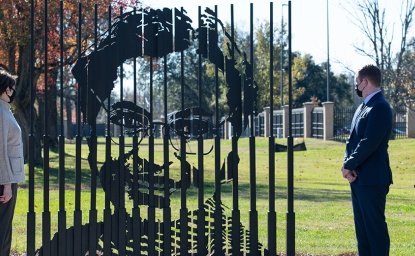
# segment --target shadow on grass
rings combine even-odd
[[[296,187],[294,190],[294,194],[295,200],[300,200],[316,202],[337,201],[350,201],[350,191],[335,190],[315,188],[302,188]],[[259,184],[255,187],[257,187],[257,194],[256,198],[259,199],[268,200],[268,193],[269,189],[268,185]],[[239,184],[240,198],[242,199],[249,200],[250,196],[250,184]],[[287,199],[287,190],[286,186],[276,186],[276,199]]]
[[[76,162],[76,155],[66,152],[64,153],[65,167],[65,186],[69,188],[75,184],[76,180],[76,172],[74,167]],[[59,173],[59,155],[57,151],[56,152],[51,150],[52,153],[49,157],[49,174],[48,176],[50,185],[50,189],[58,189]],[[81,157],[81,187],[87,187],[90,185],[92,173],[87,158]],[[45,174],[43,166],[38,166],[33,169],[35,170],[34,175],[35,177],[34,182],[36,188],[43,188],[45,178],[44,176]],[[103,162],[97,160],[98,170],[103,164]],[[26,187],[29,185],[26,183],[21,185],[22,188]],[[100,189],[100,183],[98,179],[97,186]],[[73,167],[68,167],[69,164]]]
[[[322,254],[316,255],[316,254],[300,253],[296,253],[295,256],[328,256],[328,255]],[[358,254],[354,252],[348,252],[350,253],[345,253],[335,254],[338,256],[358,256]],[[288,254],[282,253],[276,255],[280,256],[285,256]],[[331,256],[332,256],[332,254],[330,255]]]
[[[350,201],[350,190],[340,190],[317,188],[307,188],[295,187],[294,194],[296,200],[300,200],[316,202],[339,201]],[[72,189],[76,181],[76,174],[74,169],[65,169],[65,187],[68,189]],[[268,200],[269,186],[264,184],[256,184],[256,200]],[[50,189],[58,189],[59,172],[59,168],[49,168],[49,177]],[[250,200],[250,191],[251,187],[249,183],[239,183],[238,192],[239,190],[239,200]],[[81,168],[81,186],[87,189],[90,185],[91,179],[91,170],[86,168]],[[39,188],[43,188],[44,180],[44,172],[42,168],[35,168],[35,187]],[[206,197],[210,197],[215,192],[215,183],[212,181],[205,181],[204,188]],[[221,196],[226,197],[232,197],[232,182],[221,185]],[[287,190],[286,186],[276,185],[276,199],[287,199]],[[197,198],[198,194],[198,189],[193,185],[187,190],[186,197],[189,198]],[[101,185],[98,176],[97,179],[97,189],[101,189]],[[328,185],[326,184],[321,184],[320,188]],[[179,188],[173,194],[179,193]]]
[[[48,180],[49,178],[50,189],[57,189],[59,184],[58,185],[59,179],[59,168],[57,163],[59,163],[59,159],[58,155],[53,155],[48,159],[51,164],[48,169],[49,175],[47,175]],[[43,188],[44,183],[45,179],[45,173],[44,169],[41,165],[40,167],[34,167],[34,178],[35,176],[34,183],[36,188]],[[76,175],[75,168],[66,168],[64,173],[65,177],[65,187],[70,186],[75,184],[76,180]],[[91,171],[88,164],[86,169],[84,164],[83,164],[81,170],[81,185],[82,187],[90,185],[91,175]],[[65,161],[68,163],[76,163],[76,158],[69,154],[65,153]],[[27,182],[24,184],[19,185],[23,187],[29,186]],[[81,161],[88,161],[84,158],[81,158]]]
[[[57,189],[59,184],[58,185],[59,177],[59,170],[56,168],[49,168],[49,177],[50,189]],[[75,184],[76,180],[76,175],[75,171],[70,169],[65,171],[65,187],[70,186]],[[90,169],[81,169],[81,186],[84,187],[89,186],[91,179],[91,173]],[[43,189],[44,179],[44,173],[43,169],[37,168],[35,170],[35,187],[39,188],[42,187]],[[98,186],[100,185],[98,180]]]
[[[349,191],[345,190],[339,190],[321,189],[317,188],[313,189],[309,188],[295,188],[294,195],[295,193],[295,200],[300,200],[316,202],[350,201],[351,199]],[[238,191],[239,193],[239,201],[250,201],[250,184],[245,183],[241,184],[240,182]],[[256,189],[256,200],[268,200],[269,189],[268,185],[257,184]],[[282,199],[287,200],[287,188],[284,186],[276,186],[276,199]],[[232,184],[222,184],[221,189],[221,197],[232,197]],[[205,197],[208,197],[214,194],[215,188],[214,182],[205,182],[204,188],[205,192]],[[198,189],[192,188],[188,189],[186,194],[187,198],[197,198],[198,194]]]

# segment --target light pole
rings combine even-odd
[[[328,5],[329,1],[327,0],[326,1],[326,7],[327,11],[326,15],[327,23],[327,66],[326,70],[327,74],[327,83],[326,94],[327,92],[326,100],[328,103],[329,99],[329,80],[330,66],[329,49],[329,3]]]
[[[280,48],[281,46],[280,53],[280,91],[281,109],[284,105],[283,92],[283,78],[284,74],[283,65],[284,57],[283,59],[284,51],[284,29],[283,31],[284,22],[283,7],[288,5],[286,4],[282,4],[281,7],[281,20],[280,39]]]

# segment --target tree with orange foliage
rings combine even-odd
[[[57,134],[57,83],[60,64],[60,5],[61,1],[49,1],[46,18],[44,6],[45,1],[35,0],[0,0],[0,64],[7,68],[10,72],[18,76],[17,87],[17,96],[14,103],[14,114],[20,125],[24,136],[25,154],[26,160],[28,155],[28,138],[30,131],[30,114],[33,110],[34,116],[35,163],[40,163],[41,159],[41,138],[44,114],[48,115],[48,128],[49,138],[52,147],[56,140]],[[64,54],[64,65],[70,65],[74,63],[77,57],[78,9],[80,1],[82,5],[82,32],[81,39],[82,51],[92,44],[94,37],[94,24],[95,4],[97,4],[98,24],[106,24],[108,19],[108,4],[114,8],[113,13],[117,13],[120,8],[136,5],[138,1],[130,0],[98,0],[94,1],[64,0],[63,4],[64,16],[64,28],[63,32],[64,38],[63,50]],[[34,29],[34,75],[30,78],[30,61],[31,57],[30,34],[31,25]],[[30,103],[31,80],[36,87],[35,93],[36,105]],[[45,86],[47,86],[48,98],[47,104],[50,111],[43,113],[45,103],[44,98]],[[45,33],[47,37],[47,65],[45,65]],[[34,19],[32,25],[31,18],[31,3],[35,8]],[[47,23],[47,34],[45,31],[45,19]]]

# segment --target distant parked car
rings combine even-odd
[[[343,135],[349,135],[350,133],[350,127],[345,127],[347,126],[343,127],[337,130],[336,133],[338,136]]]
[[[401,130],[397,128],[394,128],[392,132],[396,134],[406,134],[406,132]]]
[[[402,137],[406,136],[406,131],[402,130],[398,128],[393,128],[392,131],[391,135],[391,139],[395,139],[398,135],[398,137]]]

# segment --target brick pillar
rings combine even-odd
[[[308,138],[312,137],[311,130],[312,132],[312,112],[314,105],[314,103],[310,102],[305,102],[307,103],[303,103],[304,109],[303,124],[304,122],[304,138]]]
[[[224,121],[223,130],[223,139],[230,139],[231,137],[230,131],[229,130],[231,129],[229,129],[231,125],[229,121],[227,119]]]
[[[289,117],[289,107],[290,106],[287,105],[283,106],[283,136],[284,138],[288,137],[289,131],[288,132],[289,124],[288,125]]]
[[[333,139],[334,114],[334,102],[324,102],[323,104],[322,102],[323,108],[323,120],[324,126],[323,139],[325,140],[329,140]]]
[[[270,107],[265,107],[264,110],[264,137],[269,137],[270,135]]]
[[[409,109],[411,108],[407,107],[406,121],[407,131],[407,137],[410,138],[415,138],[415,111],[413,110],[415,105],[412,105],[412,107],[413,109]]]
[[[159,131],[160,133],[160,138],[163,138],[164,128],[163,130],[163,125],[160,125]],[[161,123],[164,123],[165,121],[164,115],[161,115],[160,118]]]
[[[113,137],[117,137],[120,136],[120,126],[118,125],[114,125],[113,128]]]

